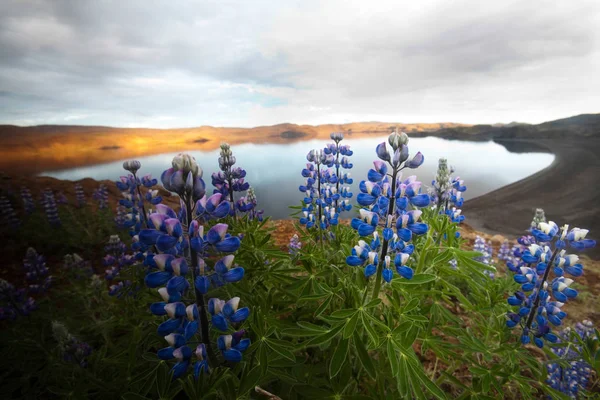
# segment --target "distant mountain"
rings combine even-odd
[[[515,122],[501,126],[495,125],[479,125],[447,128],[428,133],[429,135],[442,137],[450,139],[485,140],[520,139],[536,139],[551,138],[555,139],[566,138],[600,138],[600,114],[582,114],[576,116],[542,123],[535,125],[516,123]]]

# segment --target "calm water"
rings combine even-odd
[[[551,154],[537,153],[511,153],[502,146],[493,142],[452,141],[431,137],[424,138],[411,138],[409,144],[411,156],[420,150],[425,156],[425,163],[416,170],[408,171],[405,176],[414,174],[427,186],[435,176],[439,157],[446,157],[450,165],[455,168],[455,174],[464,179],[468,187],[465,199],[476,197],[526,177],[550,165],[555,157]],[[288,205],[298,205],[302,197],[297,187],[305,181],[300,172],[306,162],[306,154],[311,149],[323,148],[330,140],[312,140],[287,144],[242,144],[233,146],[233,151],[237,161],[236,165],[247,170],[246,180],[255,188],[260,207],[264,209],[266,214],[278,219],[288,217],[290,212]],[[355,154],[350,158],[354,166],[351,172],[355,182],[352,186],[356,198],[359,180],[366,179],[366,173],[376,158],[375,151],[376,145],[388,137],[379,137],[344,140],[344,144],[350,145]],[[58,171],[45,172],[40,175],[69,180],[77,180],[88,177],[114,180],[125,173],[122,167],[122,161]],[[159,178],[162,171],[170,167],[172,158],[178,153],[170,153],[137,158],[142,164],[141,174],[151,173],[155,177]],[[195,151],[191,152],[204,171],[204,180],[210,188],[210,174],[218,169],[218,150],[212,151]]]

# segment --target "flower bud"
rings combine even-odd
[[[408,137],[406,133],[402,132],[398,133],[399,132],[395,131],[388,137],[388,141],[394,150],[398,149],[401,145],[407,145],[408,143]]]
[[[139,161],[135,160],[128,160],[123,163],[123,168],[128,171],[134,174],[140,169],[141,165],[141,163]]]

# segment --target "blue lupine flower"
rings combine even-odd
[[[4,279],[0,279],[0,320],[13,320],[20,316],[28,316],[31,312],[37,308],[35,301],[32,297],[28,297],[26,289],[17,289],[10,283]]]
[[[580,391],[585,389],[591,377],[592,371],[592,367],[583,360],[580,355],[582,350],[581,346],[571,344],[567,347],[552,347],[552,351],[559,357],[564,360],[569,361],[569,367],[564,367],[556,363],[549,363],[547,366],[548,373],[546,383],[554,389],[566,394],[572,398],[577,398]],[[597,338],[591,321],[586,320],[577,323],[574,332],[584,341],[590,338]],[[557,342],[571,342],[571,328],[565,328],[559,335]]]
[[[238,309],[240,300],[240,297],[235,297],[226,302],[217,298],[211,298],[208,303],[208,308],[209,312],[212,317],[212,322],[213,326],[222,331],[228,331],[228,323],[234,324],[238,324],[244,321],[248,318],[250,312],[248,308],[246,307]]]
[[[297,234],[294,234],[290,239],[290,241],[288,245],[288,253],[293,256],[297,255],[301,249],[302,248],[302,244]]]
[[[26,214],[31,214],[34,212],[35,208],[35,202],[32,195],[30,190],[26,187],[22,187],[21,190],[21,195],[23,202],[24,210]]]
[[[508,240],[504,240],[501,245],[498,254],[498,259],[506,262],[510,260],[511,258],[511,250],[510,245]]]
[[[241,330],[230,335],[223,335],[218,338],[217,343],[219,349],[222,353],[225,360],[232,362],[238,362],[242,360],[242,354],[250,345],[250,339],[242,339],[242,337],[245,333],[245,330]]]
[[[210,352],[211,341],[209,335],[207,311],[213,316],[213,326],[226,330],[229,323],[241,324],[247,317],[250,311],[246,308],[238,309],[239,298],[234,298],[223,304],[217,299],[211,299],[207,309],[204,295],[212,288],[243,279],[244,269],[234,264],[234,255],[221,253],[233,253],[241,246],[240,237],[227,233],[228,228],[226,224],[217,223],[206,232],[200,221],[228,216],[232,205],[220,191],[207,198],[202,178],[202,171],[191,156],[181,153],[173,161],[173,168],[163,172],[161,179],[165,188],[181,196],[181,208],[179,212],[161,204],[156,204],[156,212],[149,214],[147,227],[134,236],[134,249],[143,253],[144,263],[149,269],[145,279],[147,287],[156,288],[163,300],[151,305],[150,310],[154,315],[169,317],[158,326],[158,334],[164,337],[169,346],[158,351],[159,358],[166,360],[177,360],[172,369],[174,379],[183,376],[192,364],[192,351],[188,345],[194,341],[193,337],[199,332],[201,341],[194,352],[197,360],[193,365],[195,378],[210,371],[207,356]],[[248,339],[242,340],[239,332],[224,339],[220,338],[216,341],[228,361],[240,361],[242,353],[250,343]],[[220,189],[235,190],[244,187],[244,182],[238,179],[235,183]],[[185,306],[190,292],[195,299],[194,304]],[[235,168],[234,176],[246,175]],[[217,258],[211,268],[207,261]],[[222,160],[227,164],[234,160]],[[148,180],[149,185],[153,184],[153,180]]]
[[[90,262],[83,259],[78,254],[74,253],[75,254],[67,254],[64,258],[64,262],[63,267],[67,272],[68,274],[76,279],[89,278],[93,275],[94,271],[93,270]]]
[[[61,323],[57,321],[52,321],[52,331],[54,339],[58,342],[58,346],[59,350],[62,355],[64,360],[68,362],[73,362],[83,368],[87,367],[87,358],[92,353],[92,349],[90,345],[81,341],[69,333],[66,327]]]
[[[53,192],[49,189],[46,189],[43,193],[43,207],[47,216],[48,220],[52,226],[60,226],[61,224],[60,218],[58,214],[58,210]]]
[[[23,268],[25,273],[25,277],[29,285],[29,292],[34,293],[45,293],[49,288],[52,281],[52,276],[49,275],[49,270],[46,265],[45,258],[37,253],[36,250],[30,247],[27,251],[23,263]]]
[[[92,198],[97,201],[99,210],[100,209],[106,209],[108,206],[108,188],[103,184],[101,184],[94,192]]]
[[[79,209],[80,208],[84,207],[86,203],[86,199],[85,194],[82,185],[78,183],[76,184],[75,185],[76,205]]]
[[[532,243],[528,237],[524,237],[518,240],[523,245],[530,243],[525,250],[518,250],[522,263],[517,266],[511,264],[509,268],[515,272],[514,280],[521,285],[522,292],[508,298],[509,304],[520,307],[519,312],[516,317],[511,314],[506,324],[511,328],[520,323],[523,327],[522,342],[529,343],[531,338],[538,347],[543,347],[545,341],[556,342],[556,336],[551,331],[550,325],[559,326],[567,315],[561,308],[565,302],[577,296],[577,291],[570,287],[574,280],[562,276],[566,273],[579,277],[583,272],[583,266],[578,263],[579,258],[574,255],[567,255],[565,248],[568,242],[574,249],[587,248],[596,245],[594,241],[586,238],[587,230],[576,228],[569,231],[568,224],[559,229],[554,222],[539,222],[537,227],[531,229],[531,233],[541,244]],[[550,280],[551,272],[555,277]]]
[[[229,211],[231,215],[235,216],[236,204],[234,196],[234,192],[242,192],[248,190],[250,187],[248,182],[245,182],[246,171],[239,167],[233,168],[233,166],[236,162],[236,159],[231,150],[229,144],[224,143],[219,147],[221,148],[219,160],[219,164],[220,172],[212,174],[212,183],[215,188],[214,193],[218,193],[222,194],[224,198],[228,198],[232,206]]]
[[[0,214],[3,225],[7,228],[12,229],[17,229],[20,225],[20,221],[17,216],[15,211],[9,199],[3,196],[0,196]]]
[[[473,250],[482,253],[482,257],[477,257],[473,260],[475,260],[482,263],[487,265],[491,265],[492,259],[493,249],[490,242],[486,242],[483,238],[477,235],[474,243]],[[492,272],[484,269],[484,274],[488,275],[491,279],[495,279],[495,274]]]
[[[430,196],[421,193],[421,184],[413,175],[402,181],[400,170],[407,168],[415,168],[422,164],[424,158],[420,152],[408,162],[407,134],[394,132],[388,139],[393,151],[393,156],[387,149],[385,141],[377,146],[376,153],[380,159],[373,162],[374,168],[369,170],[366,181],[361,181],[359,185],[360,193],[357,197],[357,201],[363,208],[359,210],[359,216],[351,221],[351,226],[363,237],[374,235],[371,244],[362,239],[345,261],[351,266],[364,266],[364,273],[367,278],[376,274],[378,281],[390,282],[394,278],[391,266],[393,260],[396,272],[405,279],[412,279],[413,271],[407,264],[414,249],[413,244],[408,244],[414,236],[427,233],[428,226],[420,221],[422,212],[416,208],[429,206]],[[382,231],[377,230],[381,225]],[[393,169],[390,174],[388,168]]]

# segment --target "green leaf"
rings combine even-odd
[[[250,371],[241,379],[240,384],[238,390],[238,396],[242,396],[254,388],[259,382],[262,375],[262,371],[260,366],[256,366]]]
[[[267,347],[263,342],[259,347],[259,363],[263,374],[267,373],[268,367],[268,358]]]
[[[331,360],[329,368],[329,373],[331,378],[335,377],[339,372],[346,359],[348,353],[349,345],[349,339],[342,339],[338,344]]]
[[[444,393],[434,382],[429,379],[422,369],[421,365],[417,366],[410,363],[406,363],[408,367],[418,379],[426,388],[429,392],[437,398],[442,400],[446,398]]]
[[[377,298],[372,300],[363,307],[366,308],[372,308],[380,304],[383,301],[379,298]]]
[[[335,337],[342,329],[344,327],[344,323],[339,325],[333,328],[328,332],[320,336],[314,338],[308,341],[303,344],[303,347],[314,346],[316,346],[324,343],[329,341]]]
[[[406,361],[404,357],[400,357],[399,362],[399,367],[402,372],[397,376],[398,389],[400,393],[402,398],[407,398],[409,394],[410,389],[409,384],[409,375],[407,369]]]
[[[351,337],[355,331],[356,327],[358,321],[359,313],[355,313],[346,323],[343,334],[344,339],[347,339]]]
[[[299,321],[298,320],[297,325],[304,329],[321,333],[327,332],[329,329],[325,327],[318,325],[305,321]]]
[[[348,318],[352,316],[358,312],[358,310],[354,309],[342,309],[344,310],[339,310],[334,312],[329,316],[332,318],[340,319],[347,318]]]
[[[388,340],[387,343],[387,350],[388,358],[390,362],[392,372],[392,376],[396,377],[399,373],[399,364],[397,354],[393,343],[392,340]]]
[[[270,348],[277,353],[283,357],[291,361],[295,362],[296,360],[294,354],[289,350],[281,345],[279,342],[272,339],[266,339],[265,341]]]
[[[437,279],[436,275],[430,274],[418,274],[413,276],[413,278],[409,280],[405,279],[395,279],[392,281],[392,285],[401,287],[405,285],[418,285],[434,281]]]
[[[359,360],[366,371],[371,378],[376,379],[377,377],[377,373],[371,358],[368,353],[365,347],[363,342],[360,337],[358,331],[355,331],[353,337],[353,341]]]
[[[331,302],[333,298],[333,295],[330,295],[329,297],[324,300],[322,304],[318,307],[314,314],[314,316],[315,318],[321,315],[327,308]]]
[[[379,337],[376,330],[375,329],[369,322],[365,316],[365,312],[361,314],[363,325],[371,341],[374,345],[374,347],[378,347],[379,345]]]

